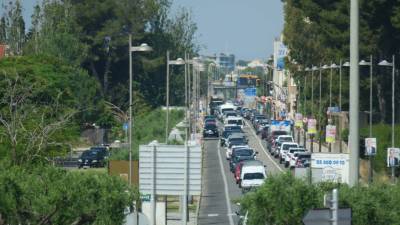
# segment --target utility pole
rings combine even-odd
[[[350,87],[350,92],[349,133],[349,148],[350,152],[349,163],[349,185],[354,186],[358,184],[359,174],[359,108],[359,41],[359,0],[351,0],[350,13]]]

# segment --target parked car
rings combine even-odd
[[[284,160],[284,164],[286,168],[290,166],[290,162],[292,161],[295,162],[295,159],[294,154],[300,152],[306,152],[306,149],[305,149],[301,147],[297,148],[289,148],[289,149],[286,154]]]
[[[266,177],[266,172],[263,163],[257,160],[254,160],[250,161],[246,161],[243,165],[241,169],[241,174],[240,179],[239,186],[242,190],[243,194],[244,193],[254,188],[256,188],[262,185],[263,184]]]
[[[104,167],[105,165],[106,155],[107,155],[102,149],[98,148],[96,149],[91,149],[83,152],[79,159],[78,160],[78,168],[82,168],[87,167],[91,168],[92,167]]]
[[[205,124],[203,131],[203,138],[210,137],[219,137],[219,132],[216,124],[212,123],[208,123],[210,124]]]
[[[283,142],[280,147],[279,152],[279,162],[282,163],[284,162],[284,158],[285,158],[287,153],[290,148],[297,148],[299,147],[297,143],[293,142]]]

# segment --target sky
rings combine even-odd
[[[251,60],[252,59],[267,59],[273,52],[273,40],[278,37],[283,30],[283,5],[281,0],[174,0],[174,10],[180,6],[191,9],[193,14],[193,19],[196,23],[198,27],[198,42],[206,47],[201,52],[202,54],[227,53],[235,54],[237,59]]]
[[[273,52],[273,42],[274,38],[279,37],[283,29],[283,5],[281,0],[172,0],[173,4],[171,12],[176,12],[179,7],[185,7],[191,10],[193,14],[193,21],[198,25],[197,41],[202,47],[201,54],[210,55],[223,52],[224,53],[235,54],[236,59],[250,60],[255,59],[267,59]],[[39,0],[22,0],[24,9],[24,17],[28,27],[29,25],[33,7]],[[6,0],[0,0],[1,3]]]

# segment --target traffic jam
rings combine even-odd
[[[279,163],[286,168],[290,169],[297,168],[305,168],[310,166],[311,153],[294,141],[293,132],[293,122],[289,120],[278,120],[268,119],[266,115],[260,114],[257,110],[239,106],[230,101],[225,102],[221,99],[214,99],[212,98],[210,102],[210,115],[206,115],[204,118],[203,136],[204,140],[211,138],[219,138],[219,150],[223,151],[231,172],[239,188],[245,193],[262,185],[267,176],[267,168],[262,161],[257,159],[259,151],[249,146],[248,129],[254,129],[254,133],[260,138],[268,153]]]

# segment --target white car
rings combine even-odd
[[[267,177],[263,163],[257,160],[253,160],[249,161],[246,161],[242,166],[240,176],[239,186],[242,190],[243,193],[252,189],[252,188],[256,188],[262,185]]]
[[[292,163],[294,166],[295,160],[294,156],[295,154],[296,153],[301,152],[305,152],[307,151],[303,148],[290,148],[287,152],[284,159],[284,163],[285,167],[289,167],[291,163],[292,160],[294,162]]]
[[[286,156],[287,152],[290,148],[297,148],[299,147],[297,143],[293,142],[283,142],[280,147],[279,152],[279,162],[282,163],[283,163],[284,160]]]

